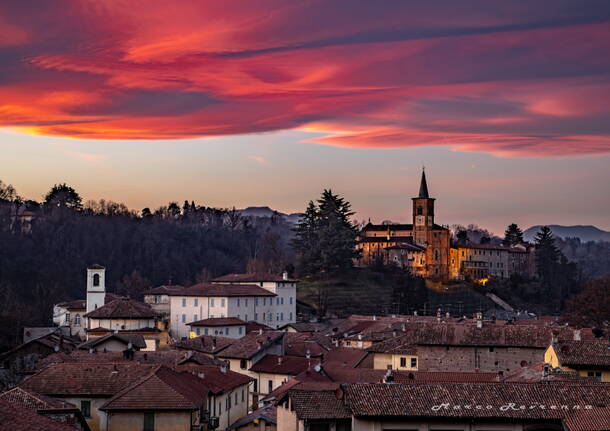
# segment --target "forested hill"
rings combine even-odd
[[[564,238],[579,238],[582,242],[595,241],[605,241],[610,242],[610,232],[602,230],[594,226],[588,225],[589,226],[581,225],[572,226],[552,225],[547,226],[551,229],[556,237]],[[542,226],[532,226],[523,232],[524,239],[531,242]]]
[[[119,204],[101,201],[91,202],[79,208],[72,208],[68,205],[36,205],[30,202],[26,213],[34,216],[31,222],[15,220],[16,205],[0,205],[0,320],[0,345],[19,339],[18,328],[22,325],[45,325],[50,323],[53,304],[63,300],[85,298],[86,267],[94,262],[107,267],[107,284],[109,291],[137,297],[147,288],[168,283],[188,285],[230,272],[259,271],[281,272],[293,259],[289,245],[293,233],[290,225],[282,217],[252,218],[241,215],[238,211],[205,207],[187,203],[181,207],[173,203],[153,211],[144,210],[141,216]]]

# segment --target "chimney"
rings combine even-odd
[[[289,280],[288,279],[288,272],[286,271],[285,270],[282,274],[282,279],[285,281]]]
[[[397,331],[395,330],[392,331],[392,336],[393,338],[397,337]]]
[[[418,316],[418,311],[416,310],[414,310],[413,314],[414,316]]]
[[[259,340],[257,340],[257,346],[259,350],[262,349],[263,345],[263,343]]]
[[[450,313],[448,312],[447,311],[445,315],[446,319],[449,319],[450,317]]]
[[[263,333],[263,329],[261,328],[259,328],[259,335],[262,335]]]
[[[360,342],[362,339],[362,335],[360,332],[357,337]]]
[[[394,377],[392,373],[392,370],[388,369],[386,373],[383,378],[383,383],[387,384],[395,382],[394,381]]]
[[[282,363],[282,356],[278,356],[278,365],[281,365]]]
[[[306,357],[308,360],[311,356],[311,352],[310,349],[307,349],[306,352]]]
[[[377,320],[377,316],[375,315],[373,315],[372,320],[375,321]]]
[[[215,337],[213,337],[212,340],[212,350],[215,350],[216,348],[217,342]]]
[[[573,340],[576,341],[580,341],[581,339],[581,333],[580,329],[575,329],[573,333]]]
[[[476,327],[480,329],[481,328],[483,327],[483,315],[480,311],[476,313]]]
[[[223,362],[220,366],[220,372],[223,374],[227,374],[227,366],[226,362]]]

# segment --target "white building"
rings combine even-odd
[[[252,284],[263,288],[277,295],[274,300],[274,319],[260,322],[272,327],[277,328],[292,323],[296,322],[296,288],[297,280],[290,279],[285,271],[281,276],[270,274],[260,274],[256,273],[250,274],[229,274],[212,280],[212,284],[222,284],[241,285]]]
[[[216,318],[233,317],[246,321],[253,321],[270,326],[279,326],[278,319],[294,318],[294,314],[291,316],[279,311],[275,304],[277,295],[269,290],[253,284],[241,284],[237,285],[201,283],[187,288],[169,290],[171,324],[170,333],[173,338],[182,339],[189,336],[189,323],[204,319]],[[293,296],[291,300],[294,304],[296,300]],[[288,320],[281,324],[289,323]]]
[[[100,265],[95,264],[88,267],[87,270],[87,284],[86,307],[86,314],[104,305],[106,292],[105,285],[105,268]]]
[[[202,335],[220,336],[224,337],[237,339],[243,337],[246,333],[246,322],[240,319],[233,317],[216,317],[214,318],[204,319],[189,323],[191,334]]]

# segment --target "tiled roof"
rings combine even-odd
[[[126,346],[130,343],[135,347],[139,349],[146,348],[146,344],[142,335],[138,334],[118,334],[113,333],[98,337],[93,337],[86,341],[77,347],[82,350],[87,350],[91,348],[96,348],[107,341],[114,340],[121,342]]]
[[[284,325],[281,329],[288,327],[294,328],[297,332],[316,332],[321,331],[328,328],[329,324],[324,322],[295,322],[297,323],[292,323]]]
[[[123,410],[196,410],[205,406],[208,390],[202,379],[190,373],[184,372],[180,373],[163,366],[158,366],[150,374],[122,390],[101,406],[100,410],[110,411]]]
[[[156,317],[156,314],[149,305],[143,303],[135,300],[125,298],[123,299],[116,299],[84,315],[88,318],[103,319],[129,318],[136,319],[151,319]]]
[[[240,319],[233,317],[222,317],[220,318],[212,318],[204,319],[189,323],[186,325],[193,326],[207,326],[211,327],[230,326],[243,326],[247,323]]]
[[[146,365],[138,363],[123,363],[60,363],[51,365],[23,381],[19,386],[25,389],[47,395],[79,395],[102,396],[112,396],[127,386],[149,374],[155,365]]]
[[[245,385],[254,380],[253,378],[243,374],[229,370],[223,367],[202,365],[203,366],[193,366],[189,367],[185,366],[176,367],[178,371],[188,371],[194,373],[202,379],[205,386],[214,394],[220,394],[228,392],[240,386]]]
[[[398,230],[413,230],[413,224],[373,224],[369,223],[363,227],[363,231],[386,231],[391,230],[389,231]]]
[[[229,274],[222,276],[216,278],[211,281],[216,282],[230,282],[240,283],[253,282],[295,282],[298,280],[292,279],[284,279],[282,275],[271,274],[265,273],[247,273],[243,274]]]
[[[346,347],[337,347],[323,354],[323,365],[326,367],[339,367],[354,368],[367,356],[367,352],[365,350]]]
[[[130,334],[143,334],[158,333],[162,331],[158,328],[152,327],[146,327],[135,329],[114,329],[99,327],[94,328],[85,330],[88,333],[101,334],[114,333],[118,333],[123,335]]]
[[[164,285],[156,287],[144,292],[144,295],[161,295],[166,294],[171,291],[178,289],[183,289],[184,287],[185,286],[177,285]]]
[[[287,392],[291,400],[297,416],[300,419],[347,419],[351,418],[351,414],[342,401],[338,396],[339,386],[335,384],[298,384]]]
[[[59,422],[21,406],[0,398],[0,426],[4,429],[14,431],[74,431],[80,428],[68,424]]]
[[[98,264],[92,264],[88,266],[87,269],[104,269],[106,268]]]
[[[396,383],[410,384],[427,383],[471,383],[494,382],[499,381],[499,375],[495,373],[471,372],[435,372],[413,371],[392,371],[391,374]],[[322,367],[324,372],[332,381],[339,383],[381,383],[386,375],[388,370],[378,370],[363,368],[356,368],[334,367],[326,365]]]
[[[374,344],[365,350],[369,351],[367,352],[382,353],[396,354],[411,355],[417,355],[417,349],[412,340],[410,336],[399,336]]]
[[[232,345],[228,347],[219,354],[220,357],[226,358],[249,359],[255,355],[260,351],[273,344],[280,341],[286,333],[281,331],[269,331],[265,332],[256,332],[250,333],[235,341]]]
[[[203,335],[197,337],[173,343],[171,348],[180,349],[192,350],[204,353],[213,354],[219,353],[224,349],[236,342],[236,339],[224,337]]]
[[[71,354],[59,353],[53,354],[41,360],[38,365],[40,369],[53,364],[66,363],[123,363],[130,364],[137,363],[151,365],[164,365],[174,367],[188,361],[195,362],[201,365],[214,365],[220,363],[212,358],[197,352],[181,350],[170,350],[149,352],[143,351],[137,351],[133,352],[133,359],[129,360],[125,359],[122,352],[102,352],[90,353],[87,351],[79,350],[69,353]]]
[[[405,250],[419,252],[425,252],[427,248],[418,245],[406,243],[403,243],[396,245],[385,248],[388,250],[394,250],[392,249],[401,250]]]
[[[277,415],[276,406],[268,405],[256,410],[249,414],[239,419],[227,428],[228,431],[235,430],[252,423],[258,420],[263,420],[268,423],[277,424]]]
[[[74,405],[63,401],[30,391],[18,387],[12,389],[0,394],[0,399],[25,408],[33,410],[71,410],[78,408]]]
[[[61,307],[72,310],[78,309],[76,310],[82,310],[86,309],[86,300],[71,300],[73,301],[68,301],[57,304],[58,307]]]
[[[194,286],[168,291],[168,296],[189,296],[212,297],[227,297],[234,296],[238,297],[251,296],[277,296],[277,295],[259,286],[252,284],[217,284],[201,283]]]
[[[389,238],[386,236],[379,236],[375,237],[362,237],[357,241],[360,243],[391,243],[389,242],[396,243],[408,243],[412,242],[413,237],[409,236],[390,236]]]
[[[321,338],[314,336],[314,333],[295,333],[287,332],[284,338],[285,355],[306,357],[308,355],[312,357],[321,357],[327,350],[326,345],[319,342]]]
[[[266,355],[250,368],[251,372],[265,373],[290,375],[293,376],[313,367],[319,363],[319,360],[312,358],[308,358],[293,356],[270,355]]]
[[[254,331],[261,331],[259,330],[268,331],[274,331],[275,329],[261,323],[259,323],[254,321],[250,321],[246,323],[246,333],[250,333]]]
[[[395,417],[414,416],[456,418],[558,419],[566,417],[567,413],[559,406],[566,405],[570,406],[579,405],[584,409],[588,406],[605,406],[603,416],[610,416],[610,410],[607,406],[610,398],[610,384],[586,385],[564,385],[560,383],[532,384],[489,383],[468,384],[428,383],[419,385],[385,384],[347,384],[342,386],[345,394],[345,403],[356,417],[374,416]],[[514,409],[505,407],[509,402],[517,406],[526,406],[522,409],[518,407]],[[453,408],[457,405],[462,408]]]
[[[552,346],[558,357],[560,364],[579,368],[588,367],[610,368],[610,343],[606,339],[601,340],[560,341]]]

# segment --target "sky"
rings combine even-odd
[[[421,170],[425,164],[431,194],[437,198],[437,223],[475,223],[501,234],[506,224],[592,224],[610,230],[610,3],[605,0],[502,1],[474,0],[401,1],[313,0],[295,2],[242,0],[228,2],[133,0],[0,0],[0,179],[28,198],[39,199],[54,183],[67,182],[86,199],[112,199],[137,209],[188,199],[204,205],[225,207],[268,206],[283,212],[299,212],[326,187],[352,201],[357,219],[408,221]]]

